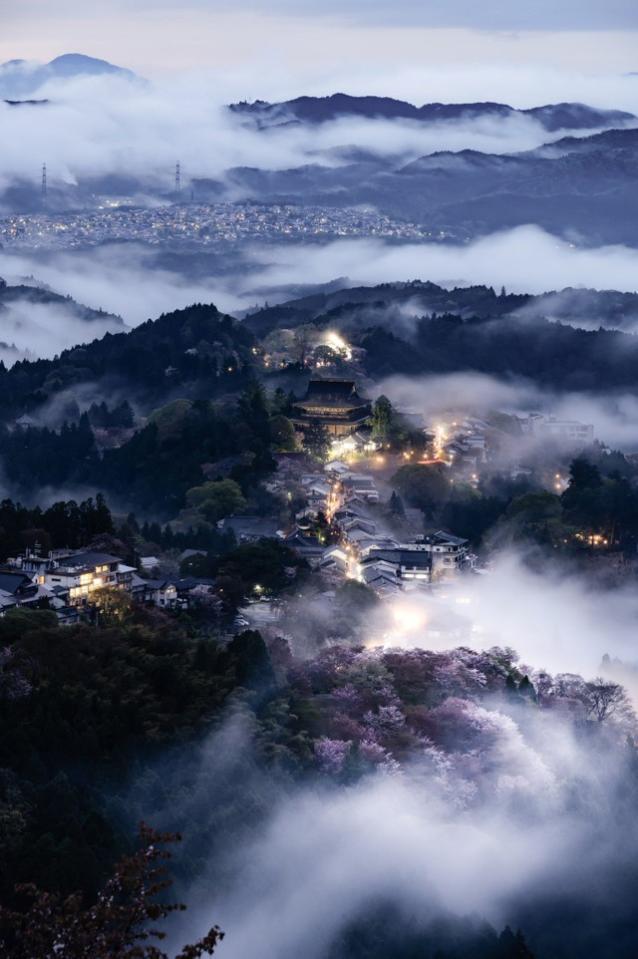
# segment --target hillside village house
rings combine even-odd
[[[37,584],[29,574],[20,571],[0,570],[0,615],[17,606],[35,606],[40,605],[45,596],[46,591]]]
[[[594,428],[592,424],[587,424],[574,420],[559,419],[555,416],[538,413],[532,413],[526,418],[518,419],[523,433],[532,435],[544,440],[561,441],[569,445],[588,445],[594,442]]]
[[[302,433],[315,424],[321,425],[331,437],[341,437],[354,433],[367,423],[372,412],[370,403],[358,394],[354,381],[349,380],[327,379],[325,380],[310,380],[305,396],[295,402],[291,419],[296,429]]]
[[[347,473],[342,475],[341,480],[341,485],[347,497],[358,498],[366,501],[375,503],[379,501],[379,493],[373,478],[366,474]]]
[[[221,602],[214,592],[215,580],[210,578],[194,577],[184,577],[142,580],[135,588],[140,594],[140,598],[144,601],[160,608],[171,609],[187,609],[194,600],[205,603],[210,607],[221,608]]]
[[[360,561],[360,565],[363,580],[369,583],[382,572],[388,576],[393,575],[398,580],[415,580],[430,583],[432,578],[432,558],[430,554],[418,549],[412,543],[385,548],[380,548],[373,546],[365,552]]]
[[[38,582],[43,586],[68,590],[69,602],[73,605],[86,603],[94,590],[110,587],[129,588],[134,569],[124,565],[119,558],[106,553],[86,551],[51,559],[47,565],[38,575]]]
[[[279,528],[279,523],[276,518],[244,514],[225,517],[217,522],[217,528],[222,532],[232,531],[238,544],[251,543],[256,542],[263,538],[281,538],[282,533]]]
[[[11,607],[27,605],[45,605],[55,611],[61,623],[77,622],[92,604],[92,594],[103,588],[125,590],[134,601],[168,609],[187,609],[194,603],[204,603],[210,608],[219,608],[221,604],[215,593],[215,580],[196,576],[159,579],[141,578],[134,567],[126,565],[121,558],[102,552],[87,550],[73,552],[57,550],[41,556],[38,549],[28,549],[24,555],[9,560],[10,568],[0,570],[0,617]]]
[[[468,546],[466,540],[441,531],[430,534],[426,534],[416,537],[414,541],[391,546],[385,545],[381,546],[373,545],[361,551],[360,566],[363,581],[371,585],[375,579],[381,575],[386,578],[394,577],[399,581],[415,581],[423,583],[431,583],[453,578],[468,561]]]
[[[443,531],[438,531],[433,533],[417,535],[412,545],[416,548],[429,554],[432,561],[432,580],[444,579],[457,572],[466,561],[468,556],[468,540],[453,535]]]

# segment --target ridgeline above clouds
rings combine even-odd
[[[484,118],[505,118],[517,115],[534,119],[547,131],[568,130],[583,130],[623,125],[636,120],[634,115],[625,111],[596,109],[581,103],[556,103],[520,110],[503,103],[493,102],[459,103],[425,103],[421,106],[389,97],[367,96],[352,96],[341,92],[324,97],[302,96],[276,104],[258,100],[251,103],[243,101],[230,105],[230,110],[243,118],[253,121],[261,128],[295,123],[318,124],[349,117],[390,120],[410,120],[423,123],[472,120]]]
[[[118,196],[136,206],[172,202],[175,162],[181,161],[182,199],[205,203],[242,200],[343,210],[361,206],[427,230],[432,237],[461,243],[500,230],[532,223],[580,245],[638,244],[636,113],[573,102],[547,103],[543,87],[537,91],[541,105],[521,110],[500,101],[413,104],[403,99],[342,94],[277,101],[232,102],[227,90],[202,73],[185,75],[163,84],[141,82],[127,69],[77,54],[67,54],[43,66],[14,60],[0,66],[0,97],[21,102],[48,100],[40,108],[0,105],[4,136],[0,168],[0,214],[42,213],[41,165],[46,162],[48,178],[47,210],[51,213],[99,208],[103,196]]]
[[[44,284],[38,283],[32,277],[19,279],[12,286],[0,277],[0,360],[8,366],[19,360],[51,357],[74,344],[112,333],[125,331],[126,326],[119,316],[101,310],[88,307],[67,296],[56,293]]]
[[[0,65],[0,96],[9,100],[17,100],[35,95],[45,84],[55,81],[75,79],[79,77],[116,76],[130,80],[138,79],[132,71],[112,64],[106,61],[76,53],[68,53],[57,57],[45,64],[20,59],[10,60]]]

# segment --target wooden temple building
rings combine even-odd
[[[314,379],[309,382],[305,396],[296,401],[293,409],[292,420],[296,429],[303,432],[316,423],[322,425],[331,437],[342,437],[353,433],[367,425],[372,412],[370,403],[359,395],[354,381],[335,379]]]

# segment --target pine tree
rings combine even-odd
[[[382,441],[387,441],[391,429],[394,414],[392,404],[386,396],[380,395],[373,405],[372,424],[373,436]]]

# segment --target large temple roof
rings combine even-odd
[[[298,406],[305,408],[319,407],[323,408],[332,406],[341,408],[346,407],[356,409],[367,405],[367,401],[358,395],[354,381],[349,380],[328,379],[324,380],[310,380],[306,394],[301,400],[297,401]]]

